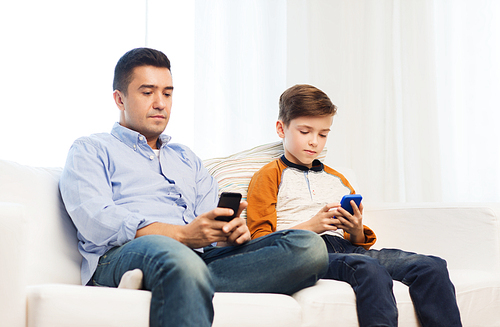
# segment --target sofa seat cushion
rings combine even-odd
[[[59,284],[45,284],[27,287],[28,307],[28,322],[27,327],[91,327],[149,327],[149,309],[151,298],[151,293],[147,291]],[[231,327],[236,325],[244,327],[257,326],[274,326],[299,327],[301,322],[301,308],[292,297],[278,294],[220,293],[216,293],[214,299],[215,316],[213,327]]]
[[[454,269],[450,271],[450,277],[455,286],[457,297],[457,301],[461,314],[463,326],[492,327],[496,327],[500,326],[500,276],[499,272],[489,272],[470,269]]]
[[[351,286],[347,283],[334,280],[328,280],[322,279],[314,286],[302,290],[298,292],[293,296],[302,308],[303,323],[302,327],[310,327],[331,326],[334,321],[337,326],[348,327],[358,327],[357,313],[354,292]],[[398,282],[394,282],[393,291],[396,298],[399,314],[399,325],[407,327],[419,327],[416,316],[408,291],[408,287]]]
[[[500,278],[497,274],[473,269],[469,270],[450,270],[450,277],[455,287],[458,305],[461,313],[463,326],[494,327],[500,326],[498,311],[500,307]],[[304,289],[293,295],[302,308],[303,322],[302,327],[309,327],[330,326],[334,320],[339,326],[348,327],[357,327],[355,295],[350,285],[339,281],[321,279],[315,286]],[[407,286],[395,280],[393,290],[397,303],[399,314],[398,322],[399,326],[420,327]]]

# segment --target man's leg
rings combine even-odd
[[[327,273],[323,278],[343,281],[349,283],[356,295],[356,304],[359,323],[360,327],[376,326],[397,326],[398,322],[398,311],[392,289],[393,283],[391,277],[385,268],[375,259],[365,255],[355,253],[351,253],[355,247],[350,242],[339,237],[328,235],[323,235],[322,237],[326,243],[329,254],[329,267]]]
[[[312,232],[300,230],[284,230],[255,239],[241,246],[206,248],[204,253],[200,255],[207,264],[213,279],[216,291],[225,292],[263,292],[287,294],[292,294],[303,288],[314,285],[319,278],[327,271],[327,256],[325,244],[318,235]]]
[[[427,256],[395,249],[370,250],[358,249],[358,251],[377,259],[387,270],[394,280],[400,281],[409,287],[409,291],[419,319],[422,326],[445,326],[450,327],[461,326],[460,315],[456,301],[455,290],[449,276],[445,260],[434,256]]]
[[[156,235],[150,235],[137,238],[122,246],[112,249],[101,258],[97,269],[92,279],[94,285],[101,286],[117,287],[123,274],[130,270],[138,268],[143,271],[143,288],[152,292],[152,297],[150,313],[150,327],[177,326],[211,326],[214,316],[212,301],[214,289],[210,274],[206,265],[193,250],[170,238]]]

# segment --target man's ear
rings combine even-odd
[[[120,110],[125,110],[124,105],[124,100],[123,102],[124,97],[123,93],[121,91],[117,90],[116,89],[113,93],[113,96],[115,103]]]
[[[279,119],[276,123],[276,129],[277,133],[280,138],[284,138],[285,137],[284,130],[284,123],[280,120]]]

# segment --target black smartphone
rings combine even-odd
[[[238,211],[242,196],[240,193],[228,192],[222,192],[220,198],[219,197],[218,207],[226,208],[230,208],[234,212],[232,216],[219,216],[215,218],[216,220],[229,222],[230,221],[234,218],[235,218]]]
[[[345,196],[344,196],[341,201],[341,207],[347,211],[352,215],[354,214],[354,212],[352,206],[350,202],[352,200],[354,200],[357,207],[358,205],[358,208],[360,204],[362,199],[362,196],[358,194],[350,194]]]

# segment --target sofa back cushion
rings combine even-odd
[[[246,200],[247,192],[249,183],[253,175],[266,164],[282,156],[284,152],[282,141],[262,145],[233,154],[229,156],[209,159],[203,161],[204,165],[219,183],[219,194],[223,192],[238,192],[242,194],[242,200]],[[317,158],[322,162],[326,157],[327,151],[326,146]],[[242,218],[246,218],[246,209],[242,214]]]
[[[0,202],[18,203],[24,206],[24,223],[26,234],[26,242],[25,246],[27,250],[26,263],[27,270],[26,272],[27,284],[54,283],[61,283],[80,284],[80,272],[81,256],[78,251],[77,244],[76,230],[63,205],[59,192],[58,183],[62,168],[41,168],[22,165],[10,161],[0,160]]]

